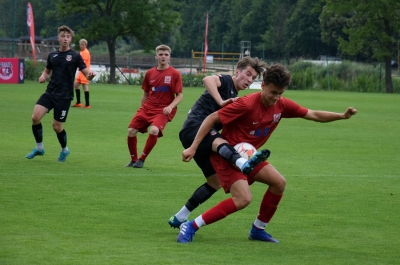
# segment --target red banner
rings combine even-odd
[[[33,10],[30,2],[28,2],[27,7],[27,19],[28,33],[30,37],[30,41],[32,49],[32,54],[34,62],[34,68],[36,68],[36,55],[35,38],[34,21]]]
[[[205,74],[206,70],[207,57],[208,49],[208,14],[207,12],[206,19],[205,35],[204,46],[204,56],[203,67],[204,65],[203,71]]]

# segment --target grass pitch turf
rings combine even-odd
[[[397,223],[400,218],[400,165],[398,156],[400,149],[400,95],[302,91],[288,91],[283,95],[308,108],[342,112],[349,106],[357,107],[359,113],[351,119],[324,124],[298,119],[284,119],[265,146],[272,151],[269,161],[287,178],[287,189],[277,212],[266,230],[282,243],[276,244],[248,241],[247,234],[258,212],[258,207],[266,186],[257,183],[252,186],[253,202],[245,209],[200,230],[191,244],[182,245],[175,242],[179,230],[169,228],[167,222],[170,216],[180,209],[190,195],[205,180],[194,162],[187,163],[181,162],[182,148],[178,138],[178,133],[189,109],[204,89],[200,88],[185,88],[184,96],[175,119],[165,128],[165,136],[160,138],[142,169],[124,168],[129,159],[126,142],[127,126],[138,108],[142,92],[138,86],[90,85],[92,109],[71,108],[65,127],[71,152],[65,164],[56,162],[61,148],[51,126],[52,112],[43,118],[45,155],[28,161],[25,157],[35,146],[30,119],[35,102],[45,90],[45,84],[27,82],[22,85],[0,85],[0,112],[0,264],[14,265],[55,264],[259,264],[399,264],[400,230]],[[228,196],[220,191],[191,214],[192,219]],[[147,135],[139,135],[139,153],[143,148]],[[246,90],[241,95],[258,91]]]

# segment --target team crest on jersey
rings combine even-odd
[[[13,73],[12,66],[13,66],[11,62],[0,62],[0,79],[7,80],[11,79],[13,77]]]
[[[278,123],[281,117],[281,113],[277,114],[274,114],[273,117],[273,122],[271,123]]]
[[[217,131],[213,130],[211,130],[210,132],[210,136],[211,134],[212,136],[217,134]]]
[[[67,55],[66,58],[67,61],[71,61],[72,59],[72,55]]]
[[[171,82],[171,76],[165,76],[164,83],[166,84],[170,84]]]

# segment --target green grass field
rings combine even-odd
[[[349,106],[357,107],[359,113],[351,119],[325,124],[316,123],[300,119],[283,120],[265,147],[269,148],[272,154],[269,160],[287,179],[287,189],[277,212],[266,230],[282,243],[276,244],[248,241],[247,234],[257,214],[260,201],[267,187],[258,183],[252,186],[253,202],[245,209],[200,230],[193,243],[184,245],[176,243],[178,230],[170,228],[167,223],[170,216],[180,209],[192,193],[205,180],[194,162],[187,163],[181,162],[182,147],[178,138],[178,133],[189,109],[204,89],[186,88],[176,117],[168,126],[142,169],[124,168],[130,160],[126,143],[127,126],[138,108],[142,92],[140,88],[131,86],[90,85],[92,109],[71,109],[65,127],[71,152],[65,164],[56,161],[61,149],[51,125],[52,112],[43,118],[45,156],[29,160],[24,157],[36,146],[31,130],[31,114],[36,101],[46,88],[44,84],[27,82],[23,85],[0,85],[0,264],[12,265],[57,264],[174,264],[400,264],[400,159],[400,95],[372,94],[333,92],[286,91],[285,96],[310,109],[320,109],[342,112]],[[228,196],[221,190],[191,214],[192,219]],[[140,135],[138,140],[140,153],[148,135]],[[248,89],[241,95],[257,91]]]

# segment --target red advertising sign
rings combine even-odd
[[[24,83],[24,59],[12,58],[0,58],[0,84],[3,83],[10,83],[19,84]]]

